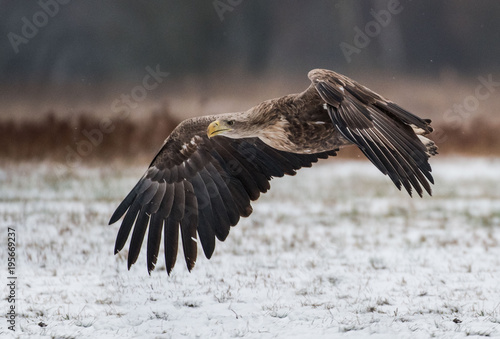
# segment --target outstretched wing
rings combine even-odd
[[[357,145],[370,161],[383,173],[389,176],[396,186],[401,190],[401,184],[411,196],[412,186],[421,197],[422,195],[422,187],[431,195],[431,188],[429,182],[433,183],[430,166],[428,162],[429,154],[427,148],[416,135],[415,130],[424,135],[433,131],[428,120],[417,117],[394,103],[387,100],[365,87],[344,76],[331,71],[318,69],[310,71],[308,75],[316,90],[327,105],[328,113],[336,128],[345,138]]]
[[[148,272],[152,271],[156,265],[163,230],[165,259],[167,272],[170,273],[176,261],[179,233],[179,228],[186,263],[189,270],[193,268],[197,255],[197,234],[207,259],[211,257],[215,246],[215,237],[223,242],[228,234],[231,226],[236,225],[241,217],[248,217],[252,211],[250,201],[257,199],[270,188],[269,180],[273,177],[280,177],[285,174],[294,175],[296,170],[302,167],[309,167],[320,158],[326,158],[337,153],[333,151],[314,154],[296,154],[279,151],[268,146],[257,138],[241,139],[231,139],[221,136],[217,136],[210,139],[206,136],[206,129],[210,120],[204,117],[186,121],[172,132],[144,175],[115,211],[110,221],[110,225],[125,215],[118,233],[115,246],[115,255],[123,248],[132,229],[128,258],[128,268],[136,262],[148,227],[147,246],[147,258]]]

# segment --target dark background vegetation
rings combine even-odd
[[[121,156],[151,155],[178,121],[189,116],[232,110],[243,110],[265,99],[301,90],[308,85],[305,75],[311,68],[328,68],[349,75],[418,114],[433,118],[443,137],[442,153],[465,152],[469,154],[500,155],[497,112],[498,92],[483,102],[459,124],[449,124],[444,113],[474,93],[478,76],[491,75],[500,82],[500,19],[500,1],[400,1],[402,11],[391,19],[359,54],[353,54],[349,63],[339,46],[343,42],[353,45],[357,26],[363,31],[366,24],[374,20],[370,10],[386,10],[390,0],[360,1],[253,1],[248,0],[194,1],[68,1],[58,6],[57,10],[27,43],[19,45],[17,54],[8,38],[10,33],[21,35],[25,20],[32,22],[44,4],[54,4],[56,0],[45,1],[0,1],[0,81],[1,95],[0,128],[2,143],[0,157],[18,159],[52,159],[63,161],[84,137],[81,131],[96,128],[105,117],[113,119],[112,102],[141,82],[145,74],[145,67],[158,65],[170,74],[164,83],[132,112],[129,119],[114,120],[114,130],[103,138],[81,161]]]

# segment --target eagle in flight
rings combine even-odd
[[[302,167],[309,167],[318,160],[334,156],[343,146],[356,145],[377,168],[391,179],[399,190],[402,186],[411,195],[414,189],[421,197],[424,190],[430,195],[433,179],[428,159],[438,152],[434,142],[423,136],[431,132],[430,120],[420,118],[347,77],[329,70],[315,69],[307,74],[312,83],[304,92],[265,101],[243,112],[198,117],[186,120],[179,124],[167,138],[144,175],[116,209],[109,222],[113,224],[125,215],[116,238],[115,255],[123,248],[133,227],[128,256],[128,268],[137,261],[147,229],[147,264],[149,274],[156,264],[163,232],[166,269],[169,274],[175,265],[180,235],[187,268],[191,270],[196,263],[198,238],[207,259],[212,256],[217,238],[223,242],[228,235],[231,227],[236,225],[241,217],[248,217],[252,212],[251,202],[270,189],[269,181],[274,177],[293,175]]]

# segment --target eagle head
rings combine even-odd
[[[207,134],[209,138],[213,137],[217,135],[222,135],[233,139],[242,138],[254,137],[258,136],[261,128],[261,126],[252,122],[248,114],[224,114],[224,116],[214,121],[209,124],[207,130]]]
[[[235,127],[235,123],[234,119],[221,119],[211,122],[207,129],[207,134],[210,138],[217,135],[224,135],[233,134],[230,132],[233,132]]]
[[[235,139],[241,138],[264,137],[268,134],[274,134],[283,132],[284,121],[272,108],[272,104],[265,102],[247,111],[234,113],[228,113],[213,117],[217,119],[209,124],[207,130],[207,134],[209,138],[217,135],[221,135]]]

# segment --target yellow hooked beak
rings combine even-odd
[[[208,128],[207,129],[207,134],[209,138],[222,133],[222,132],[231,130],[233,130],[224,124],[221,124],[221,122],[217,120],[209,124]]]

